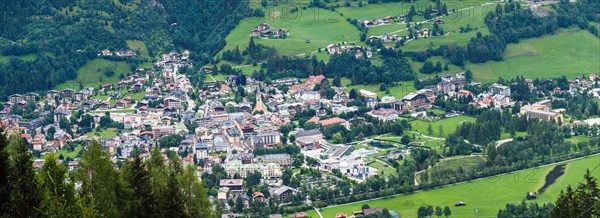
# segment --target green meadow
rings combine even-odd
[[[416,131],[422,134],[440,138],[445,138],[449,134],[454,133],[458,125],[463,122],[474,122],[476,118],[468,116],[459,116],[457,117],[443,119],[431,122],[418,119],[410,122],[413,131]],[[427,128],[430,124],[433,130],[433,134],[431,135],[428,134]],[[441,125],[443,129],[443,134],[439,134],[439,126]]]
[[[389,94],[387,94],[383,91],[380,90],[380,84],[372,85],[350,85],[350,80],[346,78],[342,78],[341,81],[342,85],[348,92],[352,89],[358,90],[362,89],[366,90],[371,91],[377,94],[379,98],[386,96],[393,96],[397,99],[401,99],[412,92],[416,91],[415,86],[414,88],[413,82],[399,82],[397,86],[389,87],[386,89],[389,90]]]
[[[489,82],[496,81],[498,77],[511,78],[522,75],[528,78],[542,78],[557,77],[561,75],[565,75],[569,78],[573,78],[578,75],[586,75],[593,72],[597,73],[600,72],[600,49],[600,40],[588,31],[576,29],[565,29],[556,34],[542,37],[523,40],[516,44],[509,44],[504,54],[504,60],[497,62],[492,61],[479,64],[468,63],[465,68],[473,70],[475,81]]]
[[[69,88],[77,90],[79,89],[79,82],[83,83],[85,87],[97,87],[106,84],[111,83],[115,83],[119,81],[119,74],[126,74],[130,72],[130,66],[127,62],[121,61],[115,62],[103,59],[98,58],[87,62],[84,66],[79,69],[77,73],[78,73],[77,78],[72,80],[66,81],[55,88],[59,90]],[[104,73],[107,67],[113,67],[115,73],[111,77],[107,77]]]
[[[274,28],[281,28],[289,30],[289,36],[284,39],[268,39],[256,38],[255,42],[271,47],[272,46],[276,48],[280,54],[287,55],[295,55],[315,52],[320,48],[325,48],[328,44],[341,43],[345,41],[352,42],[358,42],[360,34],[356,27],[346,21],[346,19],[335,12],[327,10],[315,8],[309,8],[304,10],[299,6],[299,11],[292,13],[290,11],[293,7],[289,5],[280,5],[278,6],[269,7],[264,18],[249,18],[242,21],[236,27],[226,38],[227,44],[223,50],[233,49],[238,45],[242,51],[248,45],[250,38],[249,32],[261,23],[268,23]],[[310,43],[306,43],[307,39],[310,39]]]
[[[519,203],[524,199],[526,192],[536,191],[544,185],[546,176],[557,164],[524,170],[512,173],[455,185],[403,195],[336,206],[325,208],[321,210],[323,217],[334,217],[336,213],[341,212],[349,214],[360,209],[363,204],[367,203],[372,207],[384,207],[398,212],[404,217],[416,217],[418,207],[427,205],[438,206],[450,206],[452,211],[452,217],[495,217],[499,209],[504,208],[507,203]],[[600,154],[590,157],[566,162],[565,174],[561,176],[542,193],[538,193],[538,199],[530,201],[541,204],[555,201],[561,190],[565,189],[567,185],[576,186],[582,179],[586,169],[594,169],[600,162]],[[456,201],[464,201],[467,206],[459,207],[453,206]],[[592,174],[598,178],[600,169],[595,168]],[[308,213],[314,217],[318,217],[314,210]]]

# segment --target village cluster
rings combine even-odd
[[[78,91],[70,89],[48,91],[44,94],[32,93],[10,95],[0,114],[1,124],[7,131],[21,132],[24,139],[40,155],[63,150],[73,142],[81,142],[75,146],[83,146],[92,139],[98,140],[111,155],[114,162],[131,158],[136,147],[143,159],[148,159],[150,150],[157,145],[162,147],[162,152],[173,151],[180,155],[184,164],[197,165],[202,172],[211,172],[216,164],[222,167],[229,177],[220,180],[216,199],[225,202],[238,197],[258,199],[266,197],[258,191],[247,196],[244,190],[244,180],[251,174],[260,172],[262,184],[268,185],[272,197],[280,204],[289,203],[295,195],[302,191],[283,184],[284,170],[293,167],[297,157],[286,153],[267,153],[256,155],[252,152],[258,149],[266,150],[288,146],[296,146],[307,159],[301,161],[300,165],[313,167],[323,172],[340,172],[343,176],[360,183],[370,177],[380,175],[380,169],[368,166],[378,149],[369,146],[358,148],[352,144],[334,143],[326,138],[319,128],[305,129],[300,125],[282,134],[282,127],[299,122],[294,117],[308,110],[316,112],[306,122],[318,127],[338,125],[350,130],[352,121],[339,116],[356,112],[360,109],[347,103],[354,101],[345,87],[333,87],[335,93],[331,99],[324,98],[314,87],[330,83],[331,79],[322,75],[310,76],[306,78],[288,78],[273,80],[270,84],[247,77],[246,84],[238,84],[238,76],[230,75],[223,81],[205,82],[204,89],[195,88],[187,76],[179,73],[180,68],[194,66],[188,60],[189,51],[181,53],[172,52],[161,56],[152,70],[140,69],[115,84],[106,84],[99,87],[87,87]],[[356,90],[356,94],[362,99],[369,110],[365,115],[385,122],[394,121],[408,117],[424,118],[430,116],[427,111],[440,95],[449,100],[464,99],[477,108],[502,108],[522,104],[520,114],[544,120],[563,121],[564,109],[552,109],[551,100],[528,104],[511,100],[511,87],[497,84],[487,86],[485,92],[475,95],[464,86],[483,86],[476,82],[466,82],[465,73],[442,75],[440,81],[397,99],[393,96],[380,96],[369,90]],[[593,74],[588,79],[581,77],[569,81],[569,90],[554,89],[552,93],[588,94],[595,97],[600,96],[600,89],[590,87],[599,78]],[[248,93],[255,95],[255,102],[245,98],[240,102],[232,101],[232,87],[241,87]],[[118,132],[108,137],[93,133],[104,129],[107,118],[117,126]],[[331,45],[326,48],[331,54],[363,48]],[[37,115],[27,118],[13,114],[14,110],[25,110],[29,108]],[[71,170],[77,169],[78,155],[64,159]],[[404,149],[393,152],[389,155],[401,156],[412,152],[409,146]],[[160,140],[176,135],[181,137],[175,144],[163,145],[169,140]],[[527,79],[527,83],[532,92],[536,92],[533,80]],[[81,129],[92,128],[91,134],[79,134]],[[377,212],[380,208],[362,211],[366,214]],[[69,119],[68,131],[61,123]],[[446,113],[446,117],[459,116],[455,113]],[[289,87],[285,92],[276,87]],[[41,165],[42,158],[38,158],[35,162]],[[371,51],[365,50],[368,57]],[[313,163],[307,164],[309,158]]]

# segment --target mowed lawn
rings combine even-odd
[[[427,205],[438,206],[450,206],[452,213],[451,217],[495,217],[499,209],[504,208],[507,203],[519,203],[524,199],[526,192],[536,191],[544,185],[546,175],[555,166],[546,166],[513,173],[456,185],[404,195],[375,200],[325,208],[321,210],[323,217],[334,217],[337,212],[342,212],[349,214],[360,209],[363,204],[367,203],[372,207],[384,207],[398,212],[404,217],[416,217],[418,207]],[[561,190],[565,189],[568,184],[574,186],[581,182],[586,169],[594,169],[600,162],[600,154],[587,158],[566,162],[565,174],[560,177],[543,193],[538,195],[538,199],[528,202],[536,202],[540,204],[547,202],[555,202]],[[458,201],[463,201],[468,205],[461,207],[454,207],[453,204]],[[592,173],[596,178],[600,177],[600,169],[596,168]],[[310,214],[317,214],[312,210]]]
[[[383,91],[380,90],[380,84],[372,85],[350,85],[350,80],[346,78],[342,78],[341,83],[345,90],[349,92],[352,89],[358,90],[362,89],[366,90],[371,91],[377,94],[379,98],[386,96],[393,96],[397,99],[401,99],[412,92],[416,91],[415,87],[413,82],[398,82],[399,84],[398,86],[388,87],[387,90],[389,90],[389,94],[387,94]]]
[[[250,39],[249,33],[260,23],[268,23],[274,28],[283,28],[289,30],[289,36],[284,39],[268,39],[256,38],[255,42],[271,47],[272,45],[277,49],[279,54],[286,55],[297,55],[315,52],[320,48],[324,49],[327,45],[341,43],[345,41],[350,42],[356,42],[360,41],[360,33],[356,28],[337,13],[327,10],[315,8],[311,8],[304,10],[299,6],[300,10],[294,13],[289,13],[293,7],[288,4],[283,4],[278,6],[269,7],[264,18],[249,18],[242,21],[236,27],[226,38],[227,44],[223,50],[235,49],[238,45],[242,51],[247,47]],[[307,39],[310,39],[310,43],[306,43]]]
[[[509,44],[504,54],[504,60],[497,62],[492,61],[480,64],[467,64],[466,68],[473,70],[475,80],[483,82],[492,82],[497,80],[500,76],[504,78],[511,79],[522,75],[527,78],[550,78],[559,77],[564,74],[569,78],[573,78],[579,75],[586,75],[590,73],[596,73],[600,72],[600,40],[592,34],[585,30],[573,29],[560,30],[558,34],[523,40],[516,44]]]
[[[449,134],[451,134],[455,132],[458,125],[463,122],[475,122],[475,118],[468,116],[459,116],[457,117],[443,119],[432,122],[421,120],[415,120],[410,122],[413,131],[416,131],[420,133],[434,137],[445,138]],[[433,134],[431,135],[428,134],[427,128],[430,124],[433,130]],[[439,126],[441,125],[443,129],[443,134],[439,134]]]
[[[85,87],[91,86],[92,87],[97,87],[106,84],[111,83],[115,83],[119,81],[118,74],[127,74],[130,70],[130,66],[127,62],[121,61],[115,62],[103,59],[98,58],[90,61],[85,65],[78,70],[78,74],[76,79],[67,81],[57,86],[56,89],[60,90],[68,88],[79,90],[79,82],[81,81]],[[107,77],[104,73],[107,67],[113,67],[115,73],[111,77]]]

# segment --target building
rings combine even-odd
[[[220,187],[225,187],[229,188],[230,191],[243,191],[243,179],[221,179],[220,182]]]
[[[427,102],[427,96],[423,94],[410,94],[405,97],[402,100],[408,108],[413,110],[417,110],[430,107],[429,106],[429,104]]]
[[[272,192],[274,198],[281,203],[288,202],[290,201],[295,192],[297,192],[296,190],[288,186],[282,185],[282,186],[278,188]]]
[[[288,154],[266,154],[268,155],[264,155],[258,156],[256,157],[259,162],[262,162],[266,164],[271,163],[275,163],[285,167],[290,165],[291,164],[290,155]]]
[[[521,106],[520,114],[524,116],[527,116],[528,119],[534,118],[548,121],[553,120],[553,121],[558,123],[562,123],[563,119],[563,115],[560,113],[556,113],[558,112],[551,111],[552,103],[550,100],[545,100],[536,103],[532,105],[526,105],[522,107]]]
[[[489,91],[491,93],[494,95],[500,95],[511,96],[511,92],[510,87],[502,85],[495,83],[494,84],[490,86]]]
[[[258,133],[251,137],[251,140],[253,147],[261,147],[268,146],[266,147],[273,146],[277,146],[281,144],[281,137],[280,133],[275,131],[271,131],[271,132]]]

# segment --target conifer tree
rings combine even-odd
[[[41,204],[40,211],[45,217],[70,217],[75,216],[73,208],[75,201],[73,184],[66,182],[67,168],[63,165],[58,163],[58,161],[54,154],[50,154],[45,159],[44,165],[43,165],[38,174],[39,183],[43,197]]]
[[[95,207],[99,212],[108,217],[120,217],[122,213],[118,210],[120,206],[116,192],[119,188],[118,174],[112,164],[109,155],[101,150],[101,145],[95,140],[88,146],[88,150],[84,152],[81,160],[79,164],[79,168],[76,174],[76,180],[81,183],[81,193],[88,202],[86,203]]]
[[[9,190],[11,194],[9,205],[10,216],[17,217],[30,217],[38,215],[37,213],[41,200],[41,196],[33,166],[33,162],[32,157],[23,139],[18,135],[11,138],[10,149],[9,168]]]

